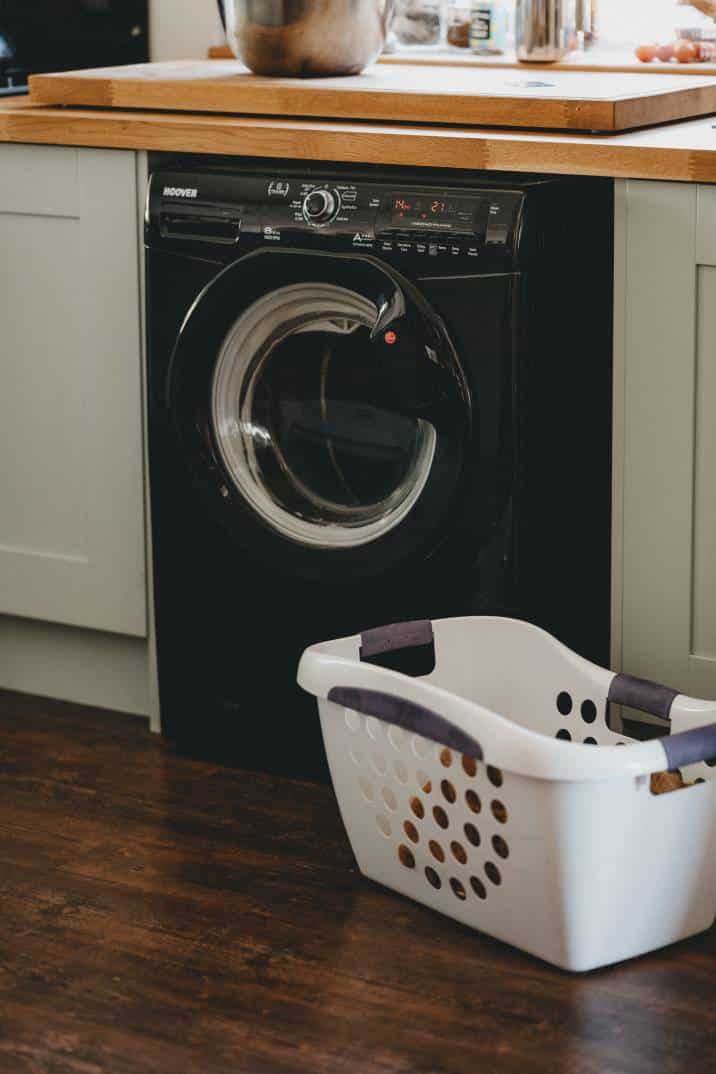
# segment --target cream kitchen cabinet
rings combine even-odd
[[[18,686],[7,663],[8,650],[22,663],[19,639],[44,638],[45,655],[55,636],[61,649],[71,639],[85,639],[80,649],[91,654],[102,648],[108,670],[113,664],[124,675],[146,676],[147,601],[142,426],[141,314],[138,156],[132,152],[9,144],[0,146],[0,616],[0,685]],[[142,701],[145,684],[129,693],[126,708]],[[117,697],[100,692],[86,699],[111,705]],[[65,678],[72,677],[70,653],[63,658]],[[34,688],[31,675],[19,685]]]
[[[716,698],[716,186],[630,180],[616,183],[615,427],[613,653],[614,665],[628,672],[667,682],[684,692]]]

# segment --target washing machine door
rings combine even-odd
[[[471,418],[469,393],[457,356],[441,320],[411,283],[378,261],[368,257],[285,250],[254,252],[227,268],[201,294],[184,322],[170,366],[167,399],[182,458],[212,509],[237,542],[293,571],[318,571],[323,577],[335,567],[374,572],[425,554],[439,542],[458,490]]]

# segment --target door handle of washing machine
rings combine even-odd
[[[328,700],[351,710],[389,723],[477,760],[483,760],[483,751],[479,742],[445,717],[422,705],[391,693],[361,687],[333,686],[328,693]]]
[[[370,333],[370,340],[374,341],[385,332],[398,320],[404,317],[406,313],[406,301],[402,291],[396,287],[389,299],[384,300],[379,309],[376,321]]]

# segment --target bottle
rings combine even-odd
[[[471,12],[470,45],[472,51],[478,54],[499,54],[504,53],[506,47],[507,27],[507,12],[502,0],[473,0]]]

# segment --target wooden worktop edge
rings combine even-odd
[[[713,150],[641,143],[636,135],[630,145],[630,135],[595,137],[539,133],[380,125],[363,123],[303,121],[231,116],[41,108],[26,105],[21,107],[0,106],[0,141],[124,149],[228,155],[476,170],[495,170],[710,182],[716,182],[716,136]]]

